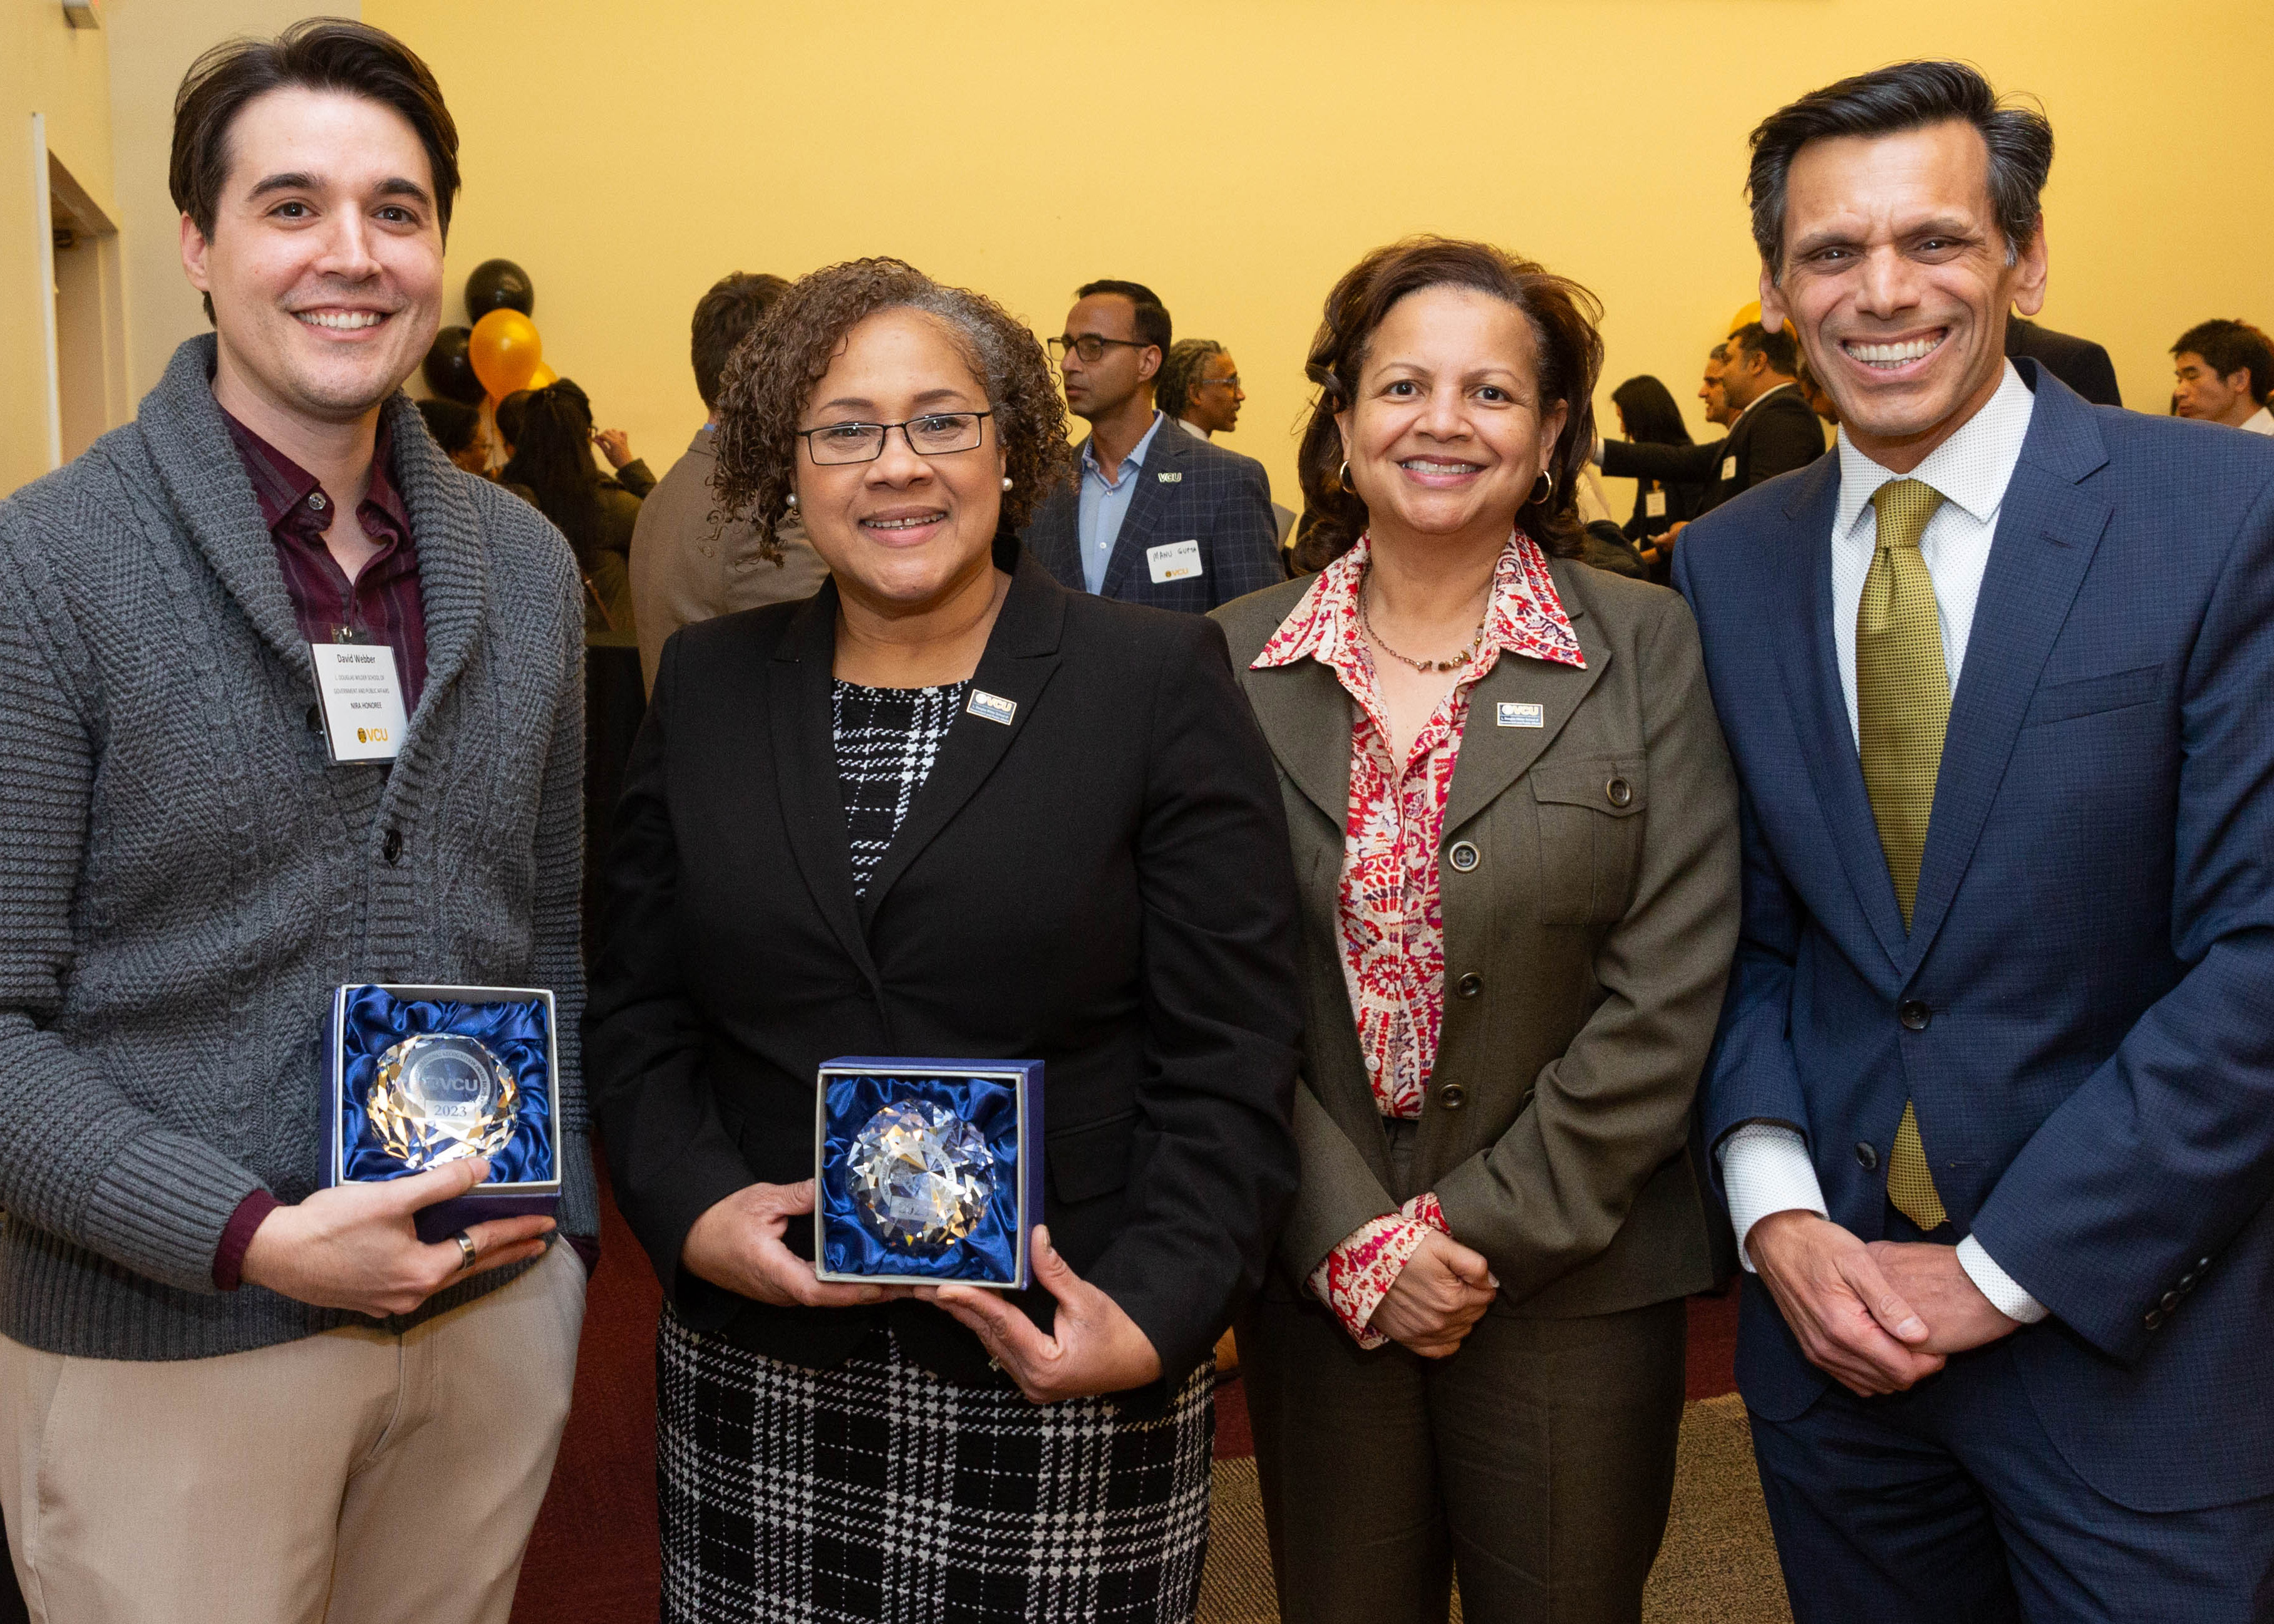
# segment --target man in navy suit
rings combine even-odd
[[[2274,1601],[2274,444],[2235,431],[2090,406],[2034,361],[2004,356],[2007,312],[2042,308],[2048,262],[2038,198],[2052,158],[2051,128],[1958,64],[1911,62],[1841,81],[1778,111],[1754,132],[1751,189],[1766,321],[1789,318],[1843,425],[1837,454],[1743,494],[1690,528],[1674,571],[1701,625],[1713,691],[1741,778],[1745,876],[1742,941],[1700,1106],[1746,1268],[1737,1371],[1796,1619],[1805,1621],[2269,1618]]]
[[[1267,477],[1260,463],[1188,434],[1154,405],[1154,381],[1172,341],[1170,314],[1148,288],[1129,281],[1099,281],[1080,289],[1063,335],[1052,341],[1070,410],[1092,425],[1078,450],[1076,481],[1051,493],[1022,533],[1024,543],[1064,585],[1124,601],[1200,613],[1284,580]]]

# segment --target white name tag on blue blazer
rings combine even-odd
[[[1146,554],[1150,581],[1156,585],[1201,575],[1203,572],[1199,540],[1192,538],[1181,542],[1164,544],[1148,548]]]
[[[1496,706],[1496,719],[1498,726],[1539,728],[1544,727],[1544,709],[1540,703],[1499,702]]]

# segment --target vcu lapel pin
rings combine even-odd
[[[1544,726],[1544,707],[1539,703],[1498,702],[1496,708],[1496,719],[1498,726],[1511,727],[1540,728]]]
[[[1012,725],[1017,707],[1017,702],[974,688],[967,704],[968,713],[1006,726]]]
[[[1182,476],[1180,471],[1163,471],[1157,475],[1158,482],[1165,484],[1176,484],[1181,482]]]

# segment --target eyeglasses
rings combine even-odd
[[[1083,362],[1094,364],[1102,359],[1108,347],[1150,348],[1144,341],[1114,340],[1094,335],[1085,335],[1078,338],[1068,335],[1052,338],[1047,341],[1047,347],[1054,361],[1062,360],[1065,352],[1071,349]]]
[[[1236,390],[1240,387],[1241,380],[1237,372],[1222,378],[1200,380],[1195,387],[1223,387]]]
[[[865,462],[881,458],[892,430],[900,429],[913,454],[922,457],[972,451],[983,442],[982,423],[992,411],[933,413],[904,422],[884,424],[853,422],[827,425],[795,432],[805,440],[811,461],[819,465],[839,465]]]

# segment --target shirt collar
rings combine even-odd
[[[1164,419],[1163,414],[1156,409],[1150,427],[1138,443],[1122,461],[1118,478],[1107,480],[1093,456],[1094,435],[1085,440],[1081,447],[1081,461],[1085,476],[1094,476],[1109,489],[1117,490],[1138,470],[1141,469],[1147,454]]]
[[[1481,646],[1488,650],[1515,653],[1585,669],[1585,658],[1542,552],[1526,534],[1517,529],[1497,559]],[[1289,616],[1252,663],[1252,669],[1279,667],[1309,657],[1336,668],[1354,658],[1361,645],[1358,598],[1370,556],[1370,535],[1363,537],[1321,571]]]
[[[1999,387],[1988,402],[1906,476],[1887,470],[1856,448],[1843,428],[1837,438],[1841,479],[1834,534],[1850,534],[1880,485],[1903,477],[1926,483],[1978,523],[1986,524],[1998,512],[2026,439],[2035,398],[2009,359]]]
[[[265,526],[273,533],[282,530],[312,528],[320,535],[331,523],[328,492],[320,507],[310,501],[323,490],[317,477],[222,408],[225,425],[250,477]],[[387,521],[406,538],[411,533],[408,513],[390,477],[391,430],[386,411],[381,411],[376,429],[369,486],[358,517]]]

